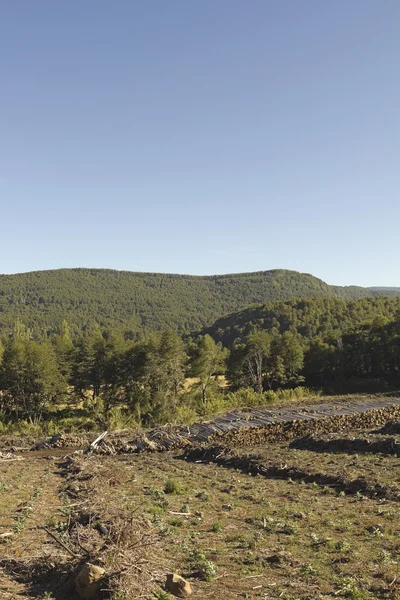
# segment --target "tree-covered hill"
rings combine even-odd
[[[317,297],[336,298],[357,298],[368,296],[390,295],[396,292],[372,291],[366,288],[330,286],[321,280],[307,274],[284,270],[214,276],[196,276],[127,272],[98,269],[62,269],[0,276],[0,334],[8,333],[18,318],[39,335],[47,335],[57,330],[64,318],[70,323],[71,331],[76,334],[96,321],[103,328],[124,330],[134,336],[168,328],[184,334],[210,325],[222,316],[255,304],[288,299]]]
[[[368,289],[372,291],[376,292],[376,291],[385,293],[390,292],[400,293],[400,287],[389,287],[381,286],[379,287],[369,287]]]
[[[361,299],[347,300],[340,298],[324,298],[302,299],[273,302],[247,308],[217,320],[211,327],[205,329],[204,332],[209,334],[217,341],[230,348],[236,343],[243,343],[248,334],[255,330],[264,330],[281,334],[287,331],[298,334],[309,341],[317,337],[325,340],[334,338],[350,332],[367,323],[376,323],[380,324],[398,318],[400,314],[400,297],[366,297]]]

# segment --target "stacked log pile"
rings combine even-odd
[[[308,435],[374,428],[383,425],[389,420],[400,419],[400,397],[399,398],[373,399],[356,402],[336,404],[322,404],[296,408],[292,407],[276,409],[252,409],[228,413],[209,422],[197,423],[190,426],[173,426],[169,425],[148,431],[140,430],[135,437],[112,435],[101,441],[93,451],[102,454],[117,454],[147,451],[155,452],[184,449],[190,446],[213,443],[233,444],[237,446],[254,446],[269,442],[283,442]],[[42,450],[51,448],[84,447],[87,443],[87,437],[81,437],[68,434],[58,434],[33,446],[30,450]]]
[[[386,422],[394,417],[400,416],[400,401],[392,406],[385,405],[377,406],[366,405],[338,407],[324,413],[307,411],[303,413],[297,413],[281,415],[276,415],[274,420],[270,423],[260,424],[252,422],[246,427],[227,431],[223,438],[219,435],[212,438],[216,441],[219,439],[225,443],[229,444],[233,443],[237,446],[255,446],[267,442],[285,442],[300,437],[316,433],[321,434],[333,432],[343,432],[351,430],[357,430],[370,429]]]
[[[192,445],[185,427],[186,436],[181,434],[176,428],[167,427],[153,430],[146,434],[142,431],[133,440],[126,440],[118,438],[114,439],[102,440],[93,450],[94,453],[108,455],[137,453],[145,451],[152,452],[159,452],[185,448],[186,447]]]
[[[30,449],[30,451],[39,451],[48,449],[59,448],[73,447],[84,446],[86,442],[85,436],[79,436],[72,434],[67,434],[59,433],[54,435],[47,439],[33,445]]]
[[[175,427],[169,426],[158,428],[146,433],[142,432],[134,439],[121,444],[117,452],[165,451],[185,448],[189,446],[210,443],[234,444],[236,446],[253,446],[268,442],[280,442],[289,441],[295,438],[315,433],[319,434],[360,429],[369,429],[385,424],[388,420],[400,417],[400,397],[381,400],[367,400],[336,405],[322,404],[301,408],[290,408],[266,410],[252,410],[229,413],[210,422],[196,423],[187,427]]]
[[[33,451],[38,451],[50,448],[62,447],[63,440],[62,439],[63,435],[59,433],[52,436],[48,439],[40,442],[34,445],[30,450]]]

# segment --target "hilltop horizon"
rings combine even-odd
[[[10,332],[17,320],[21,320],[40,335],[46,335],[59,329],[62,320],[66,319],[71,325],[76,335],[96,323],[103,329],[119,329],[134,337],[165,329],[173,330],[181,334],[192,333],[211,325],[219,318],[254,305],[270,302],[321,297],[348,300],[370,297],[400,296],[400,290],[373,290],[360,286],[333,286],[310,274],[289,270],[277,269],[266,271],[206,276],[80,268],[37,271],[0,276],[0,333]]]
[[[328,283],[327,278],[315,275],[312,272],[282,267],[278,267],[266,269],[222,272],[200,273],[154,270],[139,270],[110,267],[74,266],[72,267],[60,267],[37,269],[31,269],[13,272],[1,272],[0,277],[8,277],[33,274],[36,273],[47,273],[63,271],[95,271],[121,273],[141,275],[155,275],[175,277],[209,278],[224,277],[233,277],[265,274],[282,272],[293,273],[310,276],[331,286],[345,288],[362,288],[374,291],[395,291],[400,290],[400,285],[363,285],[356,283],[347,284],[335,283]]]

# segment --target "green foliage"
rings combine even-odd
[[[400,302],[398,298],[367,298],[355,301],[332,300],[319,298],[299,301],[289,301],[260,306],[237,313],[219,321],[208,331],[226,344],[232,344],[228,366],[228,378],[235,389],[251,386],[259,392],[270,388],[294,387],[304,382],[309,385],[334,391],[359,391],[368,390],[381,391],[386,387],[393,388],[399,384]],[[253,340],[259,340],[261,335],[271,336],[270,346],[255,345]]]
[[[351,577],[346,577],[340,582],[338,591],[336,595],[353,600],[370,600],[371,596],[368,591],[360,590],[355,579]]]
[[[215,533],[219,533],[223,530],[223,526],[221,522],[219,521],[214,521],[212,525],[212,531]]]
[[[96,323],[103,329],[119,330],[132,339],[160,330],[170,329],[181,334],[195,331],[210,325],[220,317],[257,303],[295,298],[358,298],[367,296],[398,295],[396,291],[333,287],[310,275],[284,270],[274,270],[255,273],[202,277],[148,273],[138,273],[96,269],[63,269],[0,276],[0,334],[10,334],[18,317],[36,336],[43,337],[56,333],[63,319],[69,320],[72,338],[76,338]]]
[[[255,331],[267,331],[273,335],[289,332],[296,334],[308,342],[313,340],[321,342],[328,340],[335,340],[343,334],[367,323],[383,326],[385,322],[394,320],[400,312],[400,298],[394,297],[365,298],[347,301],[339,298],[315,298],[288,300],[281,302],[272,302],[248,308],[231,314],[218,320],[210,327],[204,331],[212,336],[214,340],[221,341],[224,346],[229,348],[245,343],[248,335]]]
[[[32,422],[38,422],[50,405],[58,402],[64,397],[67,391],[67,381],[60,371],[58,366],[56,356],[53,347],[50,342],[36,342],[18,333],[15,338],[8,340],[5,346],[0,371],[0,388],[3,392],[0,401],[0,413],[13,415],[17,417],[27,418]]]
[[[191,567],[199,578],[205,581],[212,582],[216,577],[216,568],[213,562],[207,559],[205,555],[202,551],[196,550],[191,552],[189,556],[189,560]]]
[[[238,355],[234,354],[234,362],[237,355],[239,359],[238,363],[233,362],[234,370],[230,369],[233,382],[239,374],[241,384],[252,385],[257,392],[261,394],[264,388],[264,382],[267,381],[270,388],[271,372],[272,365],[271,356],[271,351],[272,337],[270,333],[264,330],[256,330],[249,333],[244,346],[240,351]]]
[[[164,491],[165,494],[181,494],[182,492],[182,488],[181,483],[177,480],[172,478],[168,478],[165,484]]]
[[[186,362],[187,357],[182,339],[175,332],[167,331],[160,334],[153,334],[147,344],[147,352],[143,379],[142,384],[147,392],[152,415],[152,422],[167,422],[171,411],[176,410],[180,394],[183,389],[185,380]]]
[[[261,395],[265,389],[277,388],[284,385],[293,387],[304,381],[303,377],[299,374],[303,366],[304,360],[304,352],[300,336],[287,331],[281,335],[277,333],[273,335],[265,330],[256,330],[249,333],[244,344],[237,344],[232,350],[228,368],[228,377],[233,386],[237,388],[251,386]]]
[[[153,598],[156,600],[172,600],[173,596],[166,591],[159,589],[161,590],[157,590],[153,591]]]
[[[204,404],[207,400],[207,391],[214,380],[215,382],[215,376],[224,373],[226,369],[225,361],[229,352],[223,347],[221,343],[217,343],[207,334],[201,337],[197,346],[194,357],[191,364],[191,375],[199,379],[199,387],[201,391],[201,399]]]
[[[175,414],[172,422],[176,425],[188,425],[198,420],[199,414],[193,407],[185,405],[181,405],[176,408]]]
[[[299,377],[299,372],[302,370],[304,362],[304,352],[299,336],[288,331],[280,335],[275,337],[272,343],[271,352],[273,358],[272,363],[271,379],[278,385],[297,385],[304,380]]]
[[[73,339],[68,323],[64,320],[59,331],[44,339],[37,338],[21,321],[17,321],[10,336],[4,336],[0,346],[0,430],[44,431],[51,433],[62,427],[66,430],[106,428],[115,429],[172,424],[189,424],[203,417],[207,418],[236,408],[267,405],[311,395],[310,388],[347,392],[353,391],[395,389],[400,385],[400,298],[367,298],[355,301],[315,298],[310,300],[280,302],[251,309],[232,315],[225,331],[220,327],[214,331],[217,341],[206,333],[196,338],[183,339],[174,331],[155,332],[138,341],[127,338],[117,330],[105,331],[94,323],[80,337]],[[229,340],[233,337],[229,353],[220,340]]]
[[[115,406],[110,409],[108,413],[108,424],[107,429],[110,431],[122,430],[127,428],[132,429],[138,427],[133,414],[127,409],[120,406]]]

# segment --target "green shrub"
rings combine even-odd
[[[190,553],[189,557],[189,561],[193,570],[194,570],[197,576],[204,581],[208,581],[209,582],[215,580],[216,576],[216,568],[213,562],[208,560],[203,552],[199,550],[195,550]]]
[[[164,490],[165,494],[181,494],[182,492],[182,488],[181,483],[177,480],[172,478],[168,478],[165,484]]]
[[[166,591],[162,590],[157,590],[153,591],[153,598],[156,600],[172,600],[172,596]]]
[[[215,521],[212,525],[212,531],[215,533],[219,533],[222,531],[223,527],[221,522],[219,521]]]
[[[128,428],[133,429],[138,427],[138,423],[136,422],[134,417],[131,412],[121,406],[117,406],[110,409],[108,413],[107,423],[109,431],[113,431],[120,430]]]
[[[186,405],[178,406],[172,419],[172,422],[176,425],[181,425],[190,424],[195,422],[199,419],[199,415],[194,408]]]

